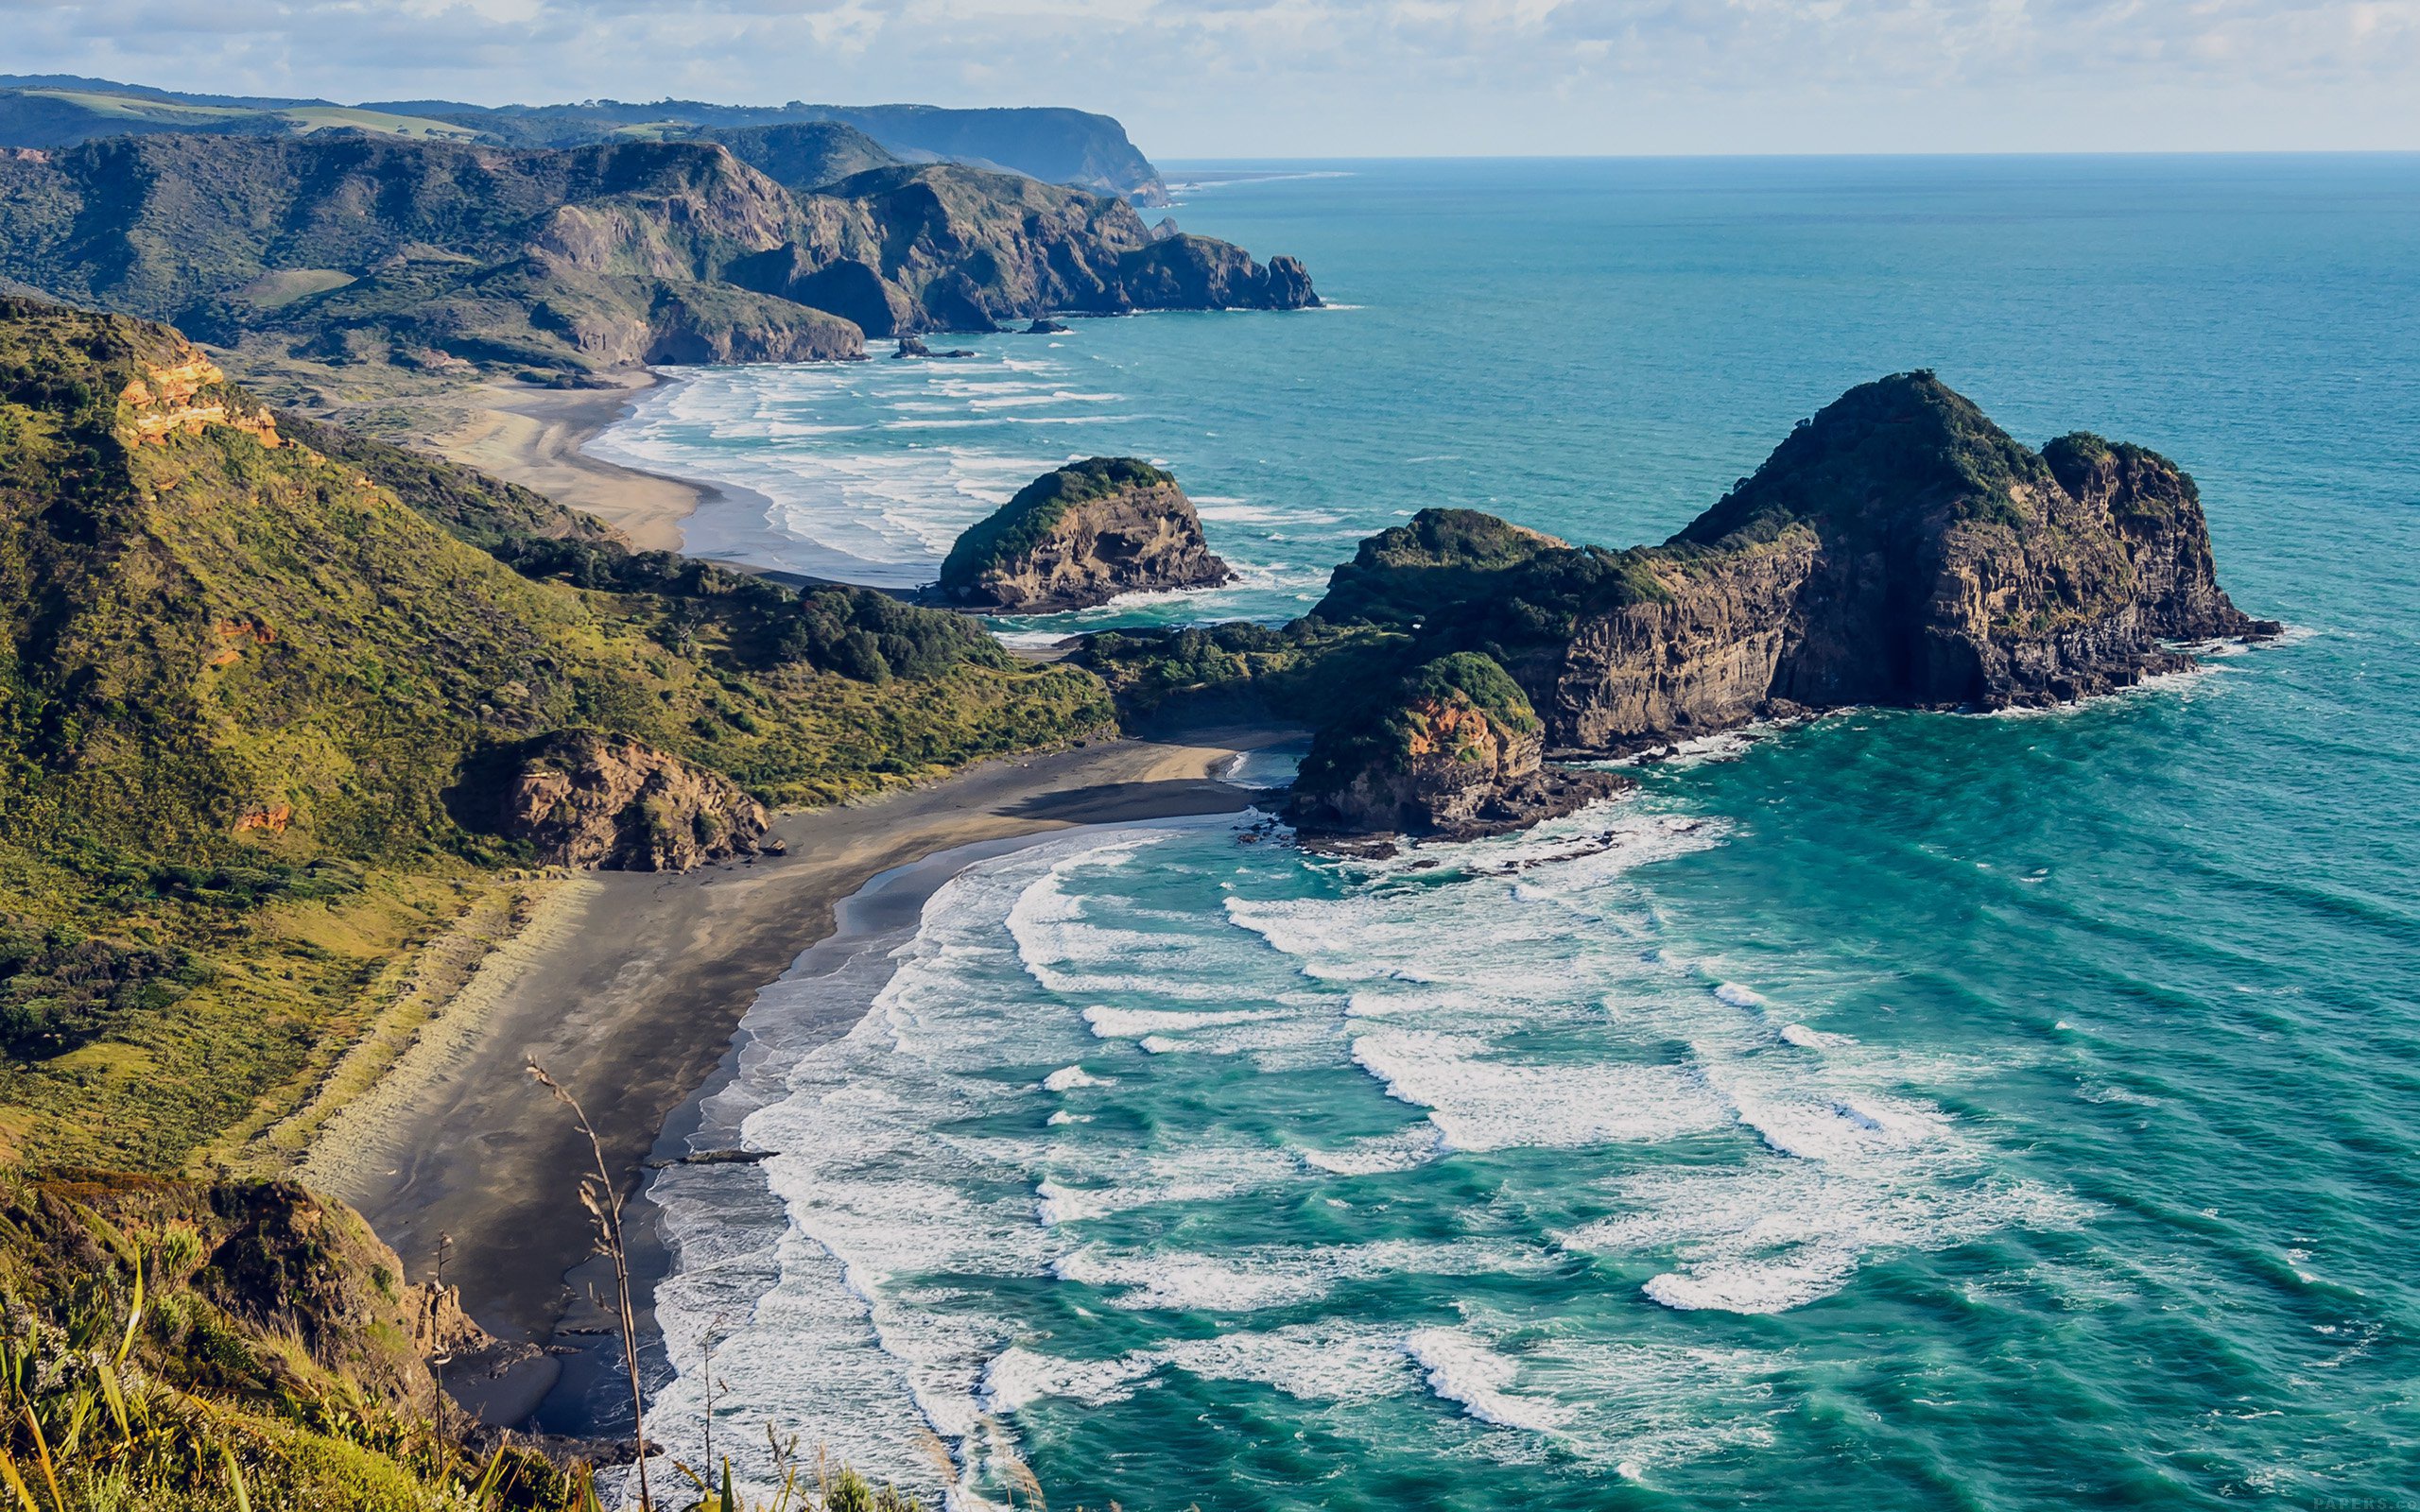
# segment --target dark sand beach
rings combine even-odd
[[[304,1162],[305,1177],[356,1205],[419,1278],[431,1273],[441,1232],[453,1239],[447,1271],[473,1315],[502,1338],[541,1346],[552,1341],[576,1296],[564,1276],[590,1256],[590,1236],[575,1193],[592,1157],[567,1111],[529,1082],[524,1060],[533,1057],[581,1097],[626,1192],[634,1192],[666,1124],[716,1071],[752,996],[833,928],[835,905],[881,872],[959,847],[1077,825],[1242,810],[1258,795],[1214,776],[1237,751],[1289,738],[1286,730],[1238,729],[1156,741],[1114,740],[1029,758],[986,763],[933,785],[848,806],[786,815],[775,828],[788,853],[678,875],[595,873],[557,884],[531,925],[492,957],[461,995],[458,1020],[414,1047],[372,1091],[328,1124]],[[552,1361],[541,1361],[491,1388],[490,1419],[510,1423],[533,1410],[556,1376]]]

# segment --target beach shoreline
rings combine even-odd
[[[684,542],[683,522],[707,504],[729,496],[718,485],[634,469],[590,455],[586,443],[626,417],[646,395],[674,381],[650,369],[643,376],[620,387],[599,389],[549,389],[493,381],[467,386],[435,407],[421,439],[446,458],[533,490],[612,525],[640,550],[681,551]]]
[[[677,875],[596,871],[556,885],[534,923],[496,949],[420,1039],[366,1094],[320,1127],[300,1168],[311,1182],[355,1206],[419,1280],[434,1274],[440,1235],[450,1238],[446,1272],[474,1318],[528,1354],[507,1377],[464,1391],[491,1422],[522,1422],[555,1387],[562,1360],[585,1334],[562,1334],[579,1297],[574,1273],[592,1254],[577,1187],[594,1160],[569,1112],[530,1083],[524,1061],[534,1057],[581,1098],[626,1197],[637,1195],[669,1125],[725,1067],[742,1019],[758,993],[834,931],[838,911],[873,878],[940,853],[1081,826],[1245,810],[1265,794],[1219,781],[1217,773],[1241,752],[1300,737],[1288,727],[1240,727],[1089,744],[1039,755],[985,762],[937,782],[861,802],[784,815],[774,827],[787,852]],[[634,1224],[656,1248],[650,1218]],[[642,1257],[660,1275],[662,1255]]]

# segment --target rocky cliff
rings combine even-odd
[[[1738,724],[1761,714],[1865,703],[1987,709],[2066,701],[2191,664],[2170,643],[2275,633],[2236,609],[2218,586],[2205,524],[2193,480],[2156,454],[2077,433],[2036,452],[2016,442],[1928,372],[1861,385],[1800,427],[1754,475],[1663,546],[1617,553],[1503,535],[1481,552],[1455,541],[1423,558],[1419,543],[1472,535],[1470,523],[1437,511],[1374,540],[1337,577],[1318,612],[1324,620],[1408,626],[1441,595],[1457,607],[1420,623],[1423,642],[1486,645],[1530,693],[1552,748],[1616,751]]]
[[[1750,478],[1664,545],[1617,552],[1566,544],[1473,511],[1432,510],[1365,541],[1294,641],[1316,649],[1341,638],[1362,661],[1378,654],[1415,666],[1461,651],[1498,664],[1526,696],[1547,753],[1620,754],[1771,717],[1858,704],[1984,710],[2070,701],[2193,664],[2184,642],[2273,635],[2280,627],[2244,615],[2218,586],[2206,524],[2193,479],[2157,454],[2078,432],[2035,451],[2015,441],[1928,371],[1861,385],[1800,426]],[[1392,748],[1363,740],[1337,743],[1306,773],[1300,811],[1317,825],[1385,829],[1423,823],[1448,833],[1468,802],[1527,765],[1499,757],[1457,769],[1450,783],[1393,759]],[[1401,710],[1383,708],[1348,723],[1400,721]]]
[[[1415,670],[1389,694],[1321,731],[1302,766],[1286,816],[1300,831],[1312,836],[1398,833],[1419,837],[1468,839],[1512,830],[1568,813],[1629,785],[1612,773],[1547,767],[1542,761],[1541,722],[1518,685],[1490,657],[1464,651],[1442,657]]]
[[[1041,612],[1091,607],[1126,593],[1219,586],[1235,576],[1225,562],[1208,550],[1197,512],[1170,474],[1132,458],[1091,458],[1047,473],[960,537],[942,567],[939,593],[950,603],[985,611]]]
[[[528,842],[547,864],[650,871],[678,871],[778,847],[764,840],[769,819],[764,807],[728,778],[658,751],[634,739],[588,731],[568,731],[545,738],[522,755],[505,788],[498,827],[507,837]]]

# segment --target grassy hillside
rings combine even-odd
[[[11,1507],[70,1512],[600,1512],[591,1461],[613,1445],[555,1441],[547,1453],[476,1428],[458,1407],[438,1414],[440,1383],[474,1377],[499,1347],[463,1314],[455,1293],[406,1281],[402,1262],[351,1209],[280,1181],[178,1181],[79,1171],[35,1178],[0,1172],[0,1301],[9,1324],[0,1345],[0,1494]],[[655,1465],[656,1505],[737,1512],[914,1512],[913,1500],[803,1460],[792,1494],[753,1503],[706,1493],[671,1466]]]
[[[372,1011],[398,953],[473,906],[519,858],[488,826],[479,774],[520,743],[566,727],[610,729],[726,774],[777,805],[823,802],[1099,728],[1109,714],[1104,690],[1088,674],[1019,668],[958,618],[845,590],[803,596],[673,557],[630,553],[598,527],[472,472],[362,443],[324,454],[298,442],[171,330],[136,321],[0,300],[0,1019],[22,1023],[0,1060],[0,1157],[173,1168],[294,1091]]]

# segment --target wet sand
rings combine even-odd
[[[833,929],[835,905],[879,873],[956,847],[1076,825],[1242,810],[1261,795],[1214,779],[1236,751],[1292,738],[1294,730],[1247,729],[1152,741],[1123,740],[976,767],[940,783],[866,802],[786,816],[775,827],[789,853],[677,876],[596,872],[559,885],[528,927],[490,957],[458,1001],[365,1098],[328,1122],[304,1163],[309,1179],[355,1205],[419,1279],[431,1273],[439,1233],[453,1237],[446,1279],[461,1285],[470,1313],[501,1338],[549,1344],[574,1297],[564,1276],[591,1253],[577,1184],[594,1161],[568,1112],[528,1081],[523,1060],[533,1056],[582,1099],[625,1194],[634,1191],[666,1124],[716,1072],[754,993]],[[492,1421],[526,1416],[554,1379],[550,1366],[503,1395]]]

